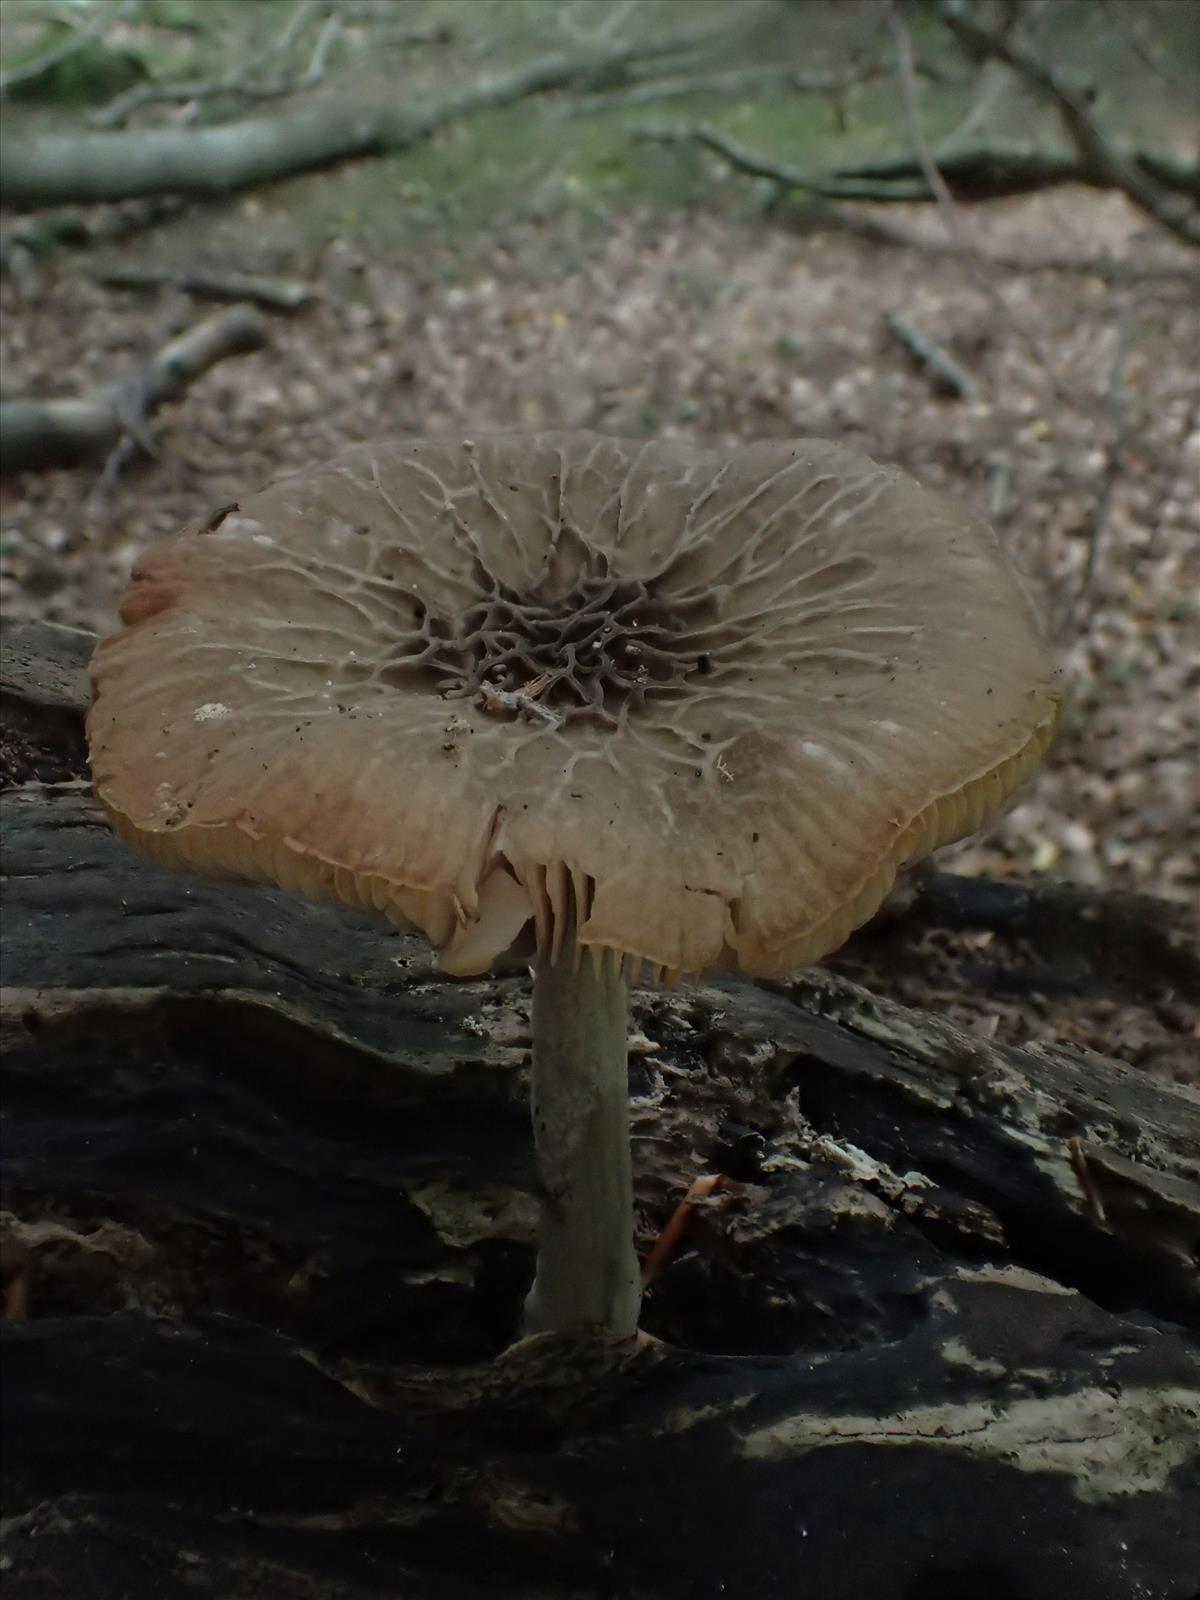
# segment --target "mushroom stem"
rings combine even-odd
[[[640,1303],[640,1275],[633,1242],[633,1207],[627,1071],[628,989],[620,961],[607,951],[597,964],[567,941],[557,961],[543,958],[535,973],[533,1000],[532,1101],[534,1132],[543,1196],[536,1274],[525,1305],[524,1332],[572,1332],[598,1327],[617,1337],[631,1337],[636,1330]]]

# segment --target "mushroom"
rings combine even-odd
[[[426,933],[448,974],[480,974],[507,951],[533,959],[532,1098],[544,1213],[525,1329],[635,1331],[639,1308],[628,1128],[626,1048],[630,983],[726,969],[776,976],[820,959],[875,913],[903,866],[978,827],[1035,767],[1053,733],[1060,699],[1033,615],[987,526],[893,470],[827,441],[773,441],[715,450],[671,440],[634,444],[581,431],[369,444],[284,480],[158,544],[138,562],[122,604],[123,629],[97,648],[88,732],[95,788],[122,837],[163,864],[338,899]]]

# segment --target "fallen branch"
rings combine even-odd
[[[810,196],[815,204],[809,220],[818,226],[840,230],[881,246],[914,251],[931,256],[961,258],[961,246],[953,240],[933,238],[838,202],[892,203],[928,201],[933,197],[925,182],[907,192],[866,178],[859,180],[847,174],[813,175],[745,149],[710,126],[645,126],[632,130],[635,140],[672,145],[696,143],[714,152],[739,172],[774,183],[775,191],[768,209],[775,212],[784,196],[793,190]],[[1085,275],[1112,282],[1181,281],[1200,289],[1200,274],[1187,265],[1144,261],[1110,256],[1053,255],[1029,258],[976,252],[981,267],[1018,273],[1059,272]]]
[[[935,392],[965,400],[973,400],[978,392],[973,378],[943,347],[932,340],[904,315],[893,311],[886,311],[882,319],[885,328],[902,346],[926,374]]]
[[[135,290],[177,289],[198,299],[250,303],[271,311],[293,313],[306,307],[317,298],[317,291],[301,281],[248,275],[214,274],[203,271],[176,272],[152,267],[123,266],[107,269],[99,275],[99,281],[107,287]]]
[[[938,196],[919,159],[907,156],[889,157],[813,174],[774,158],[752,152],[709,124],[681,125],[644,125],[632,131],[639,141],[669,144],[695,143],[714,152],[739,172],[775,183],[782,191],[795,190],[834,200],[882,204],[909,204],[934,202]],[[1112,186],[1091,176],[1081,162],[1069,156],[1001,147],[982,147],[940,160],[936,164],[952,200],[979,201],[1033,192],[1059,184],[1078,183],[1105,188]],[[1135,158],[1181,193],[1200,191],[1200,167],[1157,153],[1139,152]]]
[[[1014,196],[1068,183],[1107,188],[1112,185],[1092,166],[1077,156],[1018,147],[982,146],[935,158],[938,171],[956,201],[979,201]],[[1162,152],[1133,151],[1128,158],[1162,186],[1184,194],[1200,195],[1200,164],[1183,161]],[[907,186],[905,192],[910,198],[914,182],[925,180],[920,160],[905,156],[894,156],[836,169],[833,177],[861,181],[875,180]],[[932,189],[925,184],[927,199],[935,198]]]
[[[891,202],[902,200],[915,201],[929,198],[924,184],[912,187],[905,193],[890,185],[826,174],[810,174],[782,162],[750,152],[714,127],[702,125],[644,126],[632,130],[634,138],[640,141],[672,145],[694,143],[718,155],[733,168],[750,176],[768,180],[781,192],[796,190],[832,200]]]
[[[1086,95],[1009,34],[1002,34],[987,26],[978,7],[969,9],[958,0],[927,0],[927,5],[974,57],[1000,60],[1013,70],[1033,92],[1056,109],[1067,133],[1098,185],[1119,188],[1132,202],[1170,232],[1190,245],[1200,246],[1200,216],[1194,207],[1181,203],[1106,135],[1091,113]]]
[[[7,473],[40,468],[71,465],[111,453],[130,432],[130,385],[121,385],[80,397],[44,401],[20,400],[0,402],[0,472]],[[202,321],[163,347],[136,381],[137,415],[144,418],[162,405],[178,398],[189,384],[225,357],[258,349],[267,341],[266,325],[254,308],[240,303]]]
[[[147,128],[111,132],[53,133],[5,139],[0,149],[0,203],[21,210],[76,202],[93,203],[151,195],[218,196],[350,159],[405,149],[423,141],[449,123],[487,109],[511,105],[539,93],[601,81],[639,59],[690,49],[693,40],[677,35],[585,58],[549,56],[512,72],[483,79],[433,105],[407,113],[380,106],[359,108],[343,104],[274,118],[249,119],[207,128]]]

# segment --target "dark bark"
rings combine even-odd
[[[919,875],[905,917],[906,929],[931,928],[986,930],[1041,946],[1063,964],[1080,962],[1101,979],[1135,992],[1157,983],[1200,998],[1200,935],[1195,912],[1183,905],[1131,893],[1096,891],[1058,882],[1004,882],[932,871]]]
[[[525,1098],[529,992],[523,969],[463,984],[437,976],[423,944],[373,919],[274,892],[166,874],[119,844],[80,780],[49,788],[27,780],[48,762],[77,775],[86,637],[44,627],[6,640],[2,706],[10,752],[5,810],[4,1049],[7,1184],[0,1235],[10,1316],[4,1325],[6,1594],[161,1600],[163,1594],[458,1597],[791,1600],[798,1582],[831,1600],[955,1595],[1187,1600],[1200,1556],[1195,1250],[1200,1233],[1200,1109],[1194,1096],[1086,1051],[998,1046],[815,969],[771,990],[738,980],[637,997],[631,1080],[640,1242],[644,1249],[698,1170],[724,1170],[738,1185],[699,1207],[684,1251],[653,1283],[643,1324],[671,1345],[528,1341],[507,1352],[533,1265],[533,1161]],[[1100,1211],[1081,1194],[1067,1143],[1082,1137]]]
[[[1078,156],[1016,147],[986,146],[936,157],[938,169],[956,201],[978,201],[1012,196],[1072,183],[1096,187],[1113,187],[1111,180]],[[845,180],[863,181],[876,180],[899,186],[897,192],[913,198],[912,185],[919,183],[923,192],[916,198],[934,199],[924,181],[920,163],[910,156],[897,156],[837,169],[832,176]],[[1163,188],[1200,199],[1200,164],[1186,162],[1164,153],[1136,150],[1129,152],[1128,159]]]
[[[636,132],[640,139],[669,144],[695,143],[711,151],[737,171],[775,183],[782,195],[792,190],[833,201],[881,204],[909,204],[933,201],[937,198],[919,162],[910,157],[891,157],[825,172],[808,172],[776,158],[748,150],[713,126],[677,124],[645,127]],[[1015,149],[983,148],[937,159],[937,169],[953,200],[965,202],[982,201],[1032,192],[1067,183],[1078,183],[1100,188],[1123,188],[1110,170],[1075,156]],[[1122,157],[1128,166],[1175,195],[1200,196],[1200,167],[1163,154],[1133,150]],[[1172,229],[1189,243],[1197,242],[1189,230]]]

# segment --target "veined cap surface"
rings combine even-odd
[[[1033,616],[988,527],[891,468],[825,441],[800,439],[714,450],[671,441],[640,444],[574,431],[367,444],[285,480],[155,546],[138,562],[122,604],[123,629],[97,648],[88,732],[95,788],[124,837],[163,863],[336,897],[424,930],[452,972],[480,972],[520,938],[556,952],[565,934],[675,974],[728,966],[775,975],[820,958],[875,912],[903,864],[977,828],[1036,765],[1053,732],[1060,697]]]

